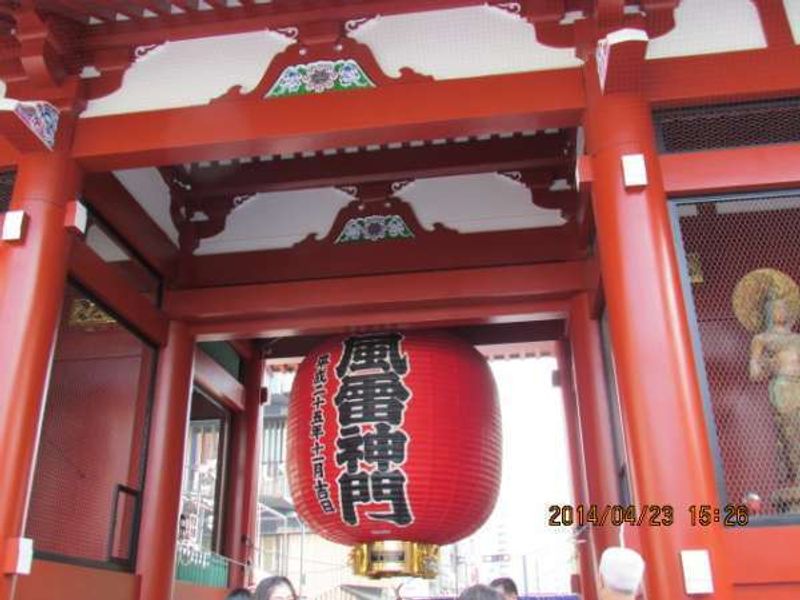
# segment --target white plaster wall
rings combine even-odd
[[[412,67],[415,71],[441,79],[448,79],[517,72],[553,69],[580,66],[571,49],[554,49],[537,43],[532,26],[524,20],[503,10],[486,6],[455,9],[379,17],[356,30],[351,36],[361,42],[369,45],[382,68],[389,76],[399,76],[401,67]]]
[[[169,42],[145,55],[127,70],[121,88],[112,94],[90,102],[82,117],[89,117],[205,104],[210,100],[223,94],[235,85],[242,85],[247,92],[257,85],[272,59],[290,43],[289,38],[265,30],[217,37]]]
[[[783,0],[783,4],[792,30],[795,43],[800,45],[800,0]]]
[[[313,232],[319,238],[327,236],[339,211],[354,198],[335,188],[318,189],[258,194],[239,207],[229,216],[225,231],[211,238],[202,240],[196,254],[215,254],[266,249],[289,248]]]
[[[647,58],[659,58],[718,53],[767,47],[756,6],[749,0],[682,0],[675,13],[676,27],[666,35],[651,40],[648,47]]]
[[[115,175],[122,184],[174,243],[178,246],[178,232],[173,223],[170,214],[170,195],[168,187],[154,167],[139,169],[116,171]]]
[[[421,224],[428,229],[432,229],[435,223],[440,222],[463,233],[558,226],[564,223],[559,211],[543,209],[532,204],[530,193],[526,187],[497,174],[489,173],[418,180],[402,190],[398,196],[412,205]]]

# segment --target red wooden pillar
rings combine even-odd
[[[235,415],[233,420],[231,454],[231,469],[229,475],[229,486],[226,546],[227,555],[239,563],[231,568],[230,582],[232,587],[239,587],[248,583],[249,573],[241,564],[253,566],[253,549],[256,545],[257,525],[257,507],[263,421],[261,399],[261,392],[264,362],[258,351],[247,361],[245,388],[245,410]]]
[[[556,355],[561,389],[563,397],[573,485],[575,505],[587,504],[586,465],[584,461],[585,452],[571,371],[571,358],[568,347],[560,341],[557,345]],[[584,600],[597,600],[597,572],[590,545],[585,541],[589,539],[585,531],[576,540],[576,549],[579,561],[581,593]]]
[[[170,325],[167,342],[160,354],[151,424],[136,569],[141,580],[139,600],[169,600],[173,593],[184,452],[189,415],[193,375],[194,341],[185,324],[172,321]]]
[[[7,553],[13,553],[17,539],[23,536],[32,474],[53,349],[65,287],[70,241],[64,222],[67,202],[74,199],[80,180],[79,171],[71,159],[61,153],[24,155],[19,164],[10,210],[24,210],[28,218],[27,233],[20,242],[0,242],[0,381],[0,566]],[[3,573],[0,577],[0,600],[7,600],[13,596],[15,575]]]
[[[593,187],[592,191],[604,290],[608,308],[623,420],[630,457],[635,500],[638,504],[673,505],[676,523],[668,527],[640,527],[640,533],[646,565],[646,590],[649,598],[676,600],[686,598],[679,552],[688,549],[707,549],[711,555],[716,599],[731,599],[732,590],[721,529],[691,527],[688,518],[689,505],[704,503],[718,506],[713,462],[703,413],[686,312],[683,299],[649,105],[637,95],[620,93],[591,97],[586,117],[587,145],[592,158]],[[626,155],[643,155],[647,182],[639,181],[631,169],[626,187],[622,159]]]
[[[589,503],[601,506],[617,504],[620,498],[611,425],[611,418],[608,401],[599,325],[590,315],[590,299],[585,292],[576,296],[572,301],[569,320],[569,337],[571,348],[573,375],[577,395],[578,413],[580,421],[587,478],[587,490]],[[603,550],[618,543],[618,535],[616,529],[609,525],[592,527],[592,542],[595,561],[599,560]]]

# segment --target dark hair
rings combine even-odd
[[[491,588],[501,588],[504,594],[512,594],[515,596],[519,596],[518,589],[515,583],[511,578],[505,577],[501,577],[493,580],[490,584]]]
[[[283,576],[273,576],[265,579],[260,582],[257,587],[254,596],[255,600],[270,600],[274,589],[280,585],[286,585],[290,590],[293,598],[297,598],[296,592],[292,584],[289,579]]]
[[[253,597],[250,591],[244,588],[237,588],[229,593],[225,600],[249,600],[253,598]]]
[[[469,587],[462,591],[457,600],[503,600],[502,595],[498,592],[490,587],[483,584],[478,584]]]

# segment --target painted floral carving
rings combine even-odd
[[[334,88],[337,78],[337,74],[334,63],[329,61],[319,61],[308,65],[303,81],[307,89],[316,93],[321,93]]]
[[[316,93],[322,93],[333,90],[368,88],[375,87],[373,83],[355,60],[345,59],[346,60],[329,61],[325,60],[286,67],[265,97],[269,98]]]
[[[53,149],[57,132],[59,119],[59,111],[54,106],[47,102],[19,102],[14,110],[18,116],[37,137],[51,150]]]
[[[397,215],[374,215],[366,217],[350,219],[345,225],[335,243],[347,243],[365,241],[374,242],[392,239],[414,238],[414,235],[401,216]]]

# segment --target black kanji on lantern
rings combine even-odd
[[[407,477],[402,467],[406,460],[409,437],[402,427],[406,406],[412,395],[403,380],[410,367],[408,358],[402,353],[400,344],[404,336],[398,334],[380,334],[349,338],[345,341],[341,359],[335,370],[341,383],[334,399],[338,412],[339,431],[336,442],[337,449],[336,462],[341,468],[338,480],[342,520],[351,525],[358,525],[359,517],[356,504],[388,503],[392,509],[387,512],[368,512],[365,516],[377,520],[389,521],[401,526],[409,525],[414,519],[406,496]]]
[[[366,434],[363,438],[364,447],[363,456],[365,462],[377,465],[379,471],[388,471],[391,463],[398,465],[405,463],[406,453],[406,444],[408,440],[407,434],[401,430],[393,430],[388,424],[380,423],[375,427],[375,432]]]
[[[339,426],[346,427],[355,424],[362,424],[382,422],[387,422],[394,425],[400,425],[405,407],[405,402],[410,398],[410,393],[396,373],[385,373],[366,375],[347,375],[341,381],[341,386],[334,400],[339,410]]]
[[[358,471],[360,461],[364,459],[364,438],[362,437],[360,428],[356,427],[349,427],[340,430],[339,436],[337,440],[337,447],[339,451],[336,455],[336,463],[339,465],[346,465],[346,468],[349,473],[354,473]]]
[[[321,441],[325,434],[325,416],[323,410],[325,399],[326,388],[328,380],[327,367],[330,363],[330,354],[325,354],[318,357],[315,367],[313,383],[312,405],[313,409],[309,435],[313,442],[311,448],[311,461],[315,495],[320,506],[324,513],[331,513],[336,511],[330,496],[329,485],[325,479],[325,457],[324,452],[325,446]]]
[[[352,337],[346,340],[343,354],[337,369],[337,375],[341,379],[346,373],[377,369],[384,372],[393,372],[404,376],[408,371],[408,362],[406,357],[401,354],[400,345],[402,334],[378,334],[359,337]]]
[[[371,502],[370,482],[369,475],[364,472],[351,473],[346,471],[339,476],[338,480],[340,495],[340,501],[342,509],[342,517],[344,521],[352,525],[358,524],[358,515],[356,514],[355,505],[359,503]]]
[[[389,513],[368,513],[369,517],[380,520],[391,521],[399,525],[408,525],[412,520],[406,497],[406,476],[401,470],[385,471],[379,469],[371,473],[370,479],[371,497],[376,502],[390,502],[393,511]]]

